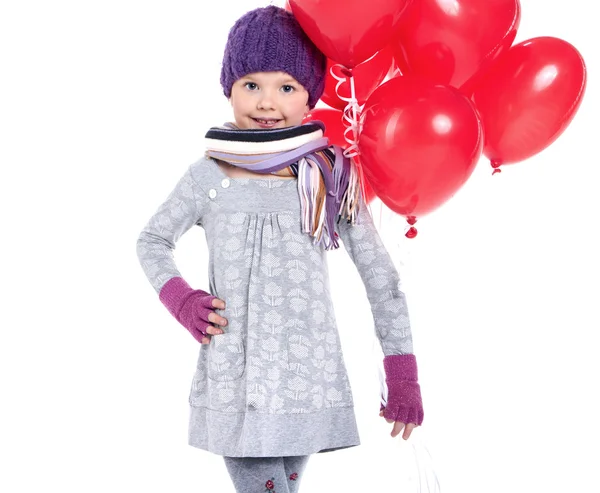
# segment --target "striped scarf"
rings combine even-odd
[[[360,185],[357,171],[339,146],[330,146],[327,138],[323,137],[325,125],[319,121],[312,121],[302,125],[277,129],[239,129],[229,122],[221,127],[213,127],[206,133],[207,156],[258,173],[268,173],[281,176],[296,176],[301,203],[302,219],[302,230],[314,238],[313,242],[322,246],[327,250],[338,248],[337,236],[333,222],[345,218],[349,222],[354,223],[357,215]]]

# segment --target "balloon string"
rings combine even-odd
[[[356,96],[355,85],[355,81],[351,71],[341,64],[335,64],[330,69],[330,73],[337,82],[335,88],[336,94],[340,100],[347,103],[343,111],[343,118],[345,127],[344,138],[349,145],[344,151],[344,155],[348,157],[352,157],[359,154],[358,143],[359,134],[362,129],[359,120],[364,105],[359,105]],[[346,83],[349,78],[350,86],[350,92],[351,94],[349,98],[341,95],[339,89],[342,84]],[[333,69],[339,66],[342,76],[337,75]]]
[[[345,131],[345,139],[351,144],[346,151],[348,156],[359,155],[358,142],[358,138],[361,130],[358,119],[358,115],[362,111],[362,107],[359,107],[355,90],[355,80],[353,76],[350,76],[350,83],[351,95],[350,100],[344,110],[343,117],[349,124]],[[351,130],[352,136],[350,139],[346,136]],[[352,112],[352,116],[350,116],[350,111]]]
[[[330,74],[337,82],[335,88],[336,94],[339,99],[347,103],[343,111],[343,120],[345,128],[344,133],[344,139],[349,145],[344,151],[344,155],[352,159],[355,164],[355,168],[358,173],[362,196],[365,197],[365,183],[363,173],[362,164],[360,160],[360,150],[358,146],[358,139],[362,130],[362,121],[361,117],[365,104],[359,105],[356,97],[355,80],[351,70],[340,64],[334,64],[330,69]],[[406,218],[410,227],[405,232],[406,238],[411,239],[415,238],[419,232],[414,225],[416,222],[416,217],[410,216]],[[341,95],[339,89],[348,79],[350,83],[350,98]],[[333,69],[339,67],[342,76],[338,76]],[[372,217],[373,215],[370,205],[366,205]]]
[[[340,64],[334,64],[330,69],[330,74],[337,82],[335,88],[336,94],[339,99],[347,103],[344,109],[342,118],[345,127],[344,132],[344,140],[349,144],[343,152],[343,154],[354,162],[358,175],[362,196],[366,198],[365,189],[365,183],[363,173],[362,164],[360,160],[360,150],[358,146],[358,139],[363,127],[360,118],[364,105],[359,105],[356,95],[355,80],[351,70]],[[349,80],[350,86],[350,97],[341,96],[339,88]],[[337,75],[333,69],[339,68],[342,76]]]

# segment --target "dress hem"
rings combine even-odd
[[[225,413],[201,407],[190,407],[188,445],[219,455],[233,457],[276,457],[306,455],[328,452],[360,445],[360,441],[353,407],[334,407],[313,413],[292,413],[280,414],[255,412],[235,413]]]

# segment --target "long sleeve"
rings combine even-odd
[[[192,174],[194,165],[193,164],[179,181],[164,203],[160,206],[142,231],[137,241],[137,255],[143,270],[157,293],[169,279],[181,276],[173,257],[173,251],[179,238],[194,225],[200,223],[206,199],[202,202],[203,193],[196,194],[194,190],[198,187]]]
[[[337,225],[337,230],[347,252],[354,263],[364,284],[374,320],[376,334],[380,342],[384,355],[413,354],[412,337],[408,312],[405,295],[400,288],[400,279],[396,268],[388,252],[383,243],[364,202],[361,196],[360,209],[356,224],[350,224],[343,220]]]

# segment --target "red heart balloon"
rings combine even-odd
[[[346,142],[344,134],[345,128],[343,121],[343,112],[335,109],[325,108],[315,108],[307,114],[302,123],[318,120],[325,124],[325,129],[324,136],[328,138],[331,145],[337,145],[345,149],[350,145]],[[364,193],[365,202],[369,203],[374,199],[375,193],[365,177],[363,177]]]
[[[558,38],[550,37],[539,37],[524,41],[510,48],[485,75],[472,96],[481,117],[485,135],[484,154],[495,166],[522,161],[540,152],[559,137],[572,120],[581,103],[586,88],[586,69],[584,61],[579,52],[570,44]]]
[[[365,174],[376,193],[389,208],[411,220],[429,213],[453,196],[471,175],[481,154],[483,138],[480,121],[472,102],[455,88],[433,83],[423,78],[407,76],[392,78],[377,88],[366,102],[362,115],[362,128],[358,144]]]
[[[515,38],[520,20],[520,5],[518,0],[419,0],[411,3],[401,17],[398,31],[392,44],[397,62],[403,74],[424,76],[435,82],[454,86],[469,96],[474,81],[469,80],[488,67],[498,55],[510,47]]]
[[[392,65],[393,59],[391,47],[387,46],[365,61],[357,65],[352,72],[355,88],[355,96],[359,104],[362,105],[373,91],[384,79],[388,74]],[[327,73],[324,91],[321,97],[322,101],[333,108],[344,110],[348,102],[341,100],[338,94],[346,98],[350,98],[351,94],[351,87],[350,78],[344,75],[336,64],[332,60],[328,59],[327,64]],[[341,84],[336,93],[336,86],[339,81],[330,74],[332,69],[334,74],[345,79]]]
[[[364,61],[389,44],[397,28],[400,16],[406,5],[408,0],[378,0],[374,2],[366,2],[362,0],[288,0],[292,11],[302,28],[319,49],[330,59],[350,69]]]

